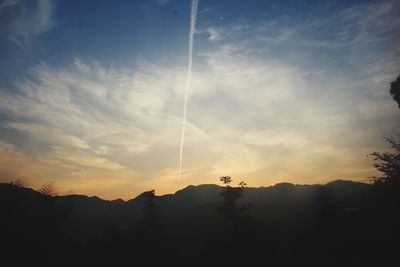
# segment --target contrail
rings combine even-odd
[[[183,156],[183,148],[185,136],[187,116],[187,108],[189,97],[189,92],[191,81],[192,64],[193,46],[193,37],[195,29],[196,19],[198,4],[198,0],[192,0],[191,4],[191,16],[189,36],[188,62],[188,65],[186,81],[184,97],[183,114],[182,123],[181,140],[180,145],[179,164],[179,168],[178,181],[181,181],[182,166]]]

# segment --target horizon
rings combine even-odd
[[[191,1],[165,0],[120,1],[117,5],[106,1],[93,2],[4,0],[0,4],[0,150],[0,183],[20,179],[34,188],[53,181],[60,195],[69,192],[108,199],[125,199],[152,189],[163,195],[177,191],[190,185],[217,184],[219,176],[230,175],[237,182],[242,179],[252,187],[270,186],[284,182],[295,184],[323,184],[340,179],[368,183],[370,177],[378,175],[369,153],[390,149],[383,137],[399,130],[399,110],[389,93],[390,84],[400,73],[400,2],[394,0],[376,1],[271,1],[255,0],[247,1],[199,0],[195,28],[191,30]],[[193,54],[190,50],[189,35],[193,45]]]
[[[211,183],[205,183],[203,184],[189,184],[182,188],[178,189],[174,192],[166,193],[162,194],[158,194],[157,190],[153,189],[154,188],[149,189],[129,198],[115,198],[109,199],[105,198],[95,195],[88,195],[71,192],[63,192],[59,193],[56,187],[54,187],[54,197],[82,196],[90,198],[97,198],[106,201],[116,201],[121,200],[125,202],[136,199],[138,197],[153,190],[154,190],[154,196],[159,197],[173,195],[190,187],[209,186],[216,186],[222,189],[225,187],[223,184]],[[280,182],[272,185],[266,186],[246,186],[245,189],[266,189],[275,187],[282,184],[287,184],[295,186],[325,186],[337,182],[346,182],[362,184],[369,185],[374,185],[370,182],[356,181],[352,180],[340,179],[341,178],[329,181],[325,183],[305,184],[301,184],[285,182]],[[23,184],[18,184],[18,182],[24,182],[22,181],[13,181],[6,183],[0,183],[1,184],[16,186],[20,188],[30,189],[40,193],[40,188],[34,188],[27,184],[21,183]]]

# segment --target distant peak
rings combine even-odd
[[[215,184],[201,184],[199,185],[189,185],[180,190],[179,189],[176,193],[183,191],[199,189],[210,188],[220,188],[220,186]]]
[[[354,181],[341,179],[337,179],[332,181],[331,181],[325,184],[327,186],[337,185],[346,184],[352,184],[359,183]]]
[[[284,188],[296,186],[294,184],[286,182],[280,182],[282,183],[278,183],[271,187],[280,188]]]

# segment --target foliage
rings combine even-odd
[[[47,197],[53,197],[57,195],[56,192],[54,184],[54,182],[50,182],[43,184],[38,191],[43,195]]]
[[[141,227],[137,230],[139,230],[137,237],[138,245],[137,249],[141,251],[141,256],[145,258],[152,258],[157,257],[158,250],[160,241],[162,234],[162,230],[161,225],[159,222],[159,216],[158,211],[159,207],[156,200],[155,190],[150,190],[142,194],[144,198],[144,203],[141,209],[142,218],[141,219]]]
[[[155,194],[155,190],[151,190],[143,193],[145,200],[144,206],[141,210],[142,214],[142,219],[143,223],[149,226],[153,226],[157,225],[158,214],[157,211],[159,208],[156,202],[155,201],[156,197]]]
[[[398,103],[399,109],[400,107],[400,75],[399,75],[396,80],[391,82],[390,85],[390,93],[395,101]]]
[[[9,183],[12,185],[20,188],[26,188],[27,186],[26,182],[21,179],[15,179],[17,180],[13,180]]]
[[[385,139],[390,145],[393,151],[394,152],[374,152],[369,155],[374,156],[374,167],[383,174],[383,176],[377,177],[372,177],[374,184],[379,185],[389,185],[397,187],[400,183],[400,134],[397,134],[397,136],[393,136],[385,138]]]
[[[229,185],[232,181],[231,177],[229,176],[222,176],[221,178],[220,176],[220,180],[224,185],[228,185],[229,187]]]
[[[248,203],[239,206],[238,202],[242,197],[247,184],[243,181],[240,182],[238,187],[233,187],[229,184],[234,180],[229,176],[221,176],[220,180],[225,186],[224,191],[223,189],[219,196],[223,198],[221,205],[217,209],[221,215],[227,219],[232,222],[233,226],[239,226],[245,220],[250,217],[246,214],[247,210],[252,207],[252,204]]]

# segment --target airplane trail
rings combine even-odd
[[[182,122],[181,139],[180,144],[179,163],[179,167],[178,180],[180,184],[182,172],[183,154],[183,149],[186,129],[187,113],[188,109],[189,91],[191,83],[192,64],[193,50],[193,37],[195,29],[196,20],[198,4],[198,0],[192,0],[191,5],[191,16],[189,36],[188,62],[188,65],[186,81],[184,94],[183,115]]]

